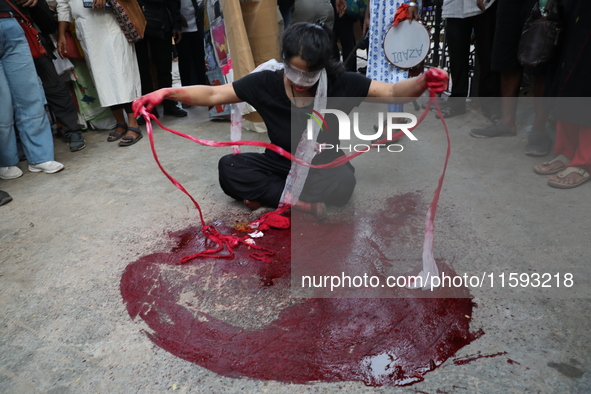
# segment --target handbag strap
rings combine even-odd
[[[30,21],[29,18],[24,15],[16,6],[12,4],[10,0],[5,0],[20,16],[24,21]]]

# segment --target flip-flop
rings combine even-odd
[[[138,133],[138,136],[134,137],[128,136],[122,137],[121,140],[118,145],[121,146],[130,146],[134,144],[143,138],[143,136],[140,129],[132,127],[128,127],[128,130]]]
[[[116,124],[116,126],[115,130],[118,128],[122,128],[124,129],[123,133],[119,134],[114,131],[109,132],[109,135],[107,139],[107,142],[113,142],[118,140],[122,138],[125,133],[127,132],[128,128],[129,127],[125,124]],[[112,138],[109,137],[114,137]]]
[[[572,160],[563,155],[559,155],[552,160],[535,166],[534,167],[534,172],[540,175],[553,175],[558,173],[562,171],[570,164],[571,161]],[[558,161],[564,165],[561,167],[556,169],[544,171],[540,168],[543,166],[547,166]]]
[[[572,184],[566,184],[550,180],[548,180],[548,185],[555,188],[564,189],[571,189],[579,186],[587,181],[591,178],[591,174],[583,168],[572,166],[573,167],[568,167],[564,170],[558,173],[557,177],[562,179],[572,173],[576,173],[582,176],[582,180],[576,183]]]

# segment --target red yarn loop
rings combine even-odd
[[[234,258],[234,249],[243,243],[255,251],[249,255],[254,259],[271,264],[275,251],[255,244],[248,235],[242,238],[231,235],[220,234],[213,225],[206,224],[199,204],[187,190],[173,177],[163,167],[156,152],[151,121],[152,119],[163,129],[202,145],[217,147],[229,147],[239,145],[257,146],[269,149],[299,164],[314,168],[331,168],[339,166],[368,151],[353,152],[342,156],[327,164],[315,165],[298,158],[277,145],[260,141],[237,141],[225,142],[200,139],[163,126],[155,116],[142,107],[140,111],[146,121],[146,127],[152,152],[157,165],[164,174],[175,186],[189,197],[198,210],[204,236],[216,246],[211,248],[182,258],[179,264],[185,264],[198,257],[221,258]],[[432,232],[435,212],[450,154],[450,147],[449,132],[442,113],[437,101],[435,93],[431,89],[430,98],[425,109],[413,130],[420,125],[427,115],[432,103],[436,107],[439,117],[443,123],[447,138],[448,145],[444,167],[431,205],[432,214],[428,221],[427,226]],[[271,212],[265,213],[257,220],[249,224],[248,228],[254,231],[265,231],[271,228],[286,229],[290,227],[290,219],[281,215],[292,207],[288,205],[284,205]],[[388,141],[388,138],[383,138],[370,146],[373,148]],[[392,135],[392,141],[404,136],[404,132],[400,131]]]

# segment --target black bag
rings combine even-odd
[[[549,0],[544,10],[540,10],[538,0],[535,4],[530,16],[526,22],[520,39],[518,51],[518,59],[521,64],[525,66],[537,66],[541,64],[549,63],[556,54],[557,50],[560,45],[561,33],[563,24],[562,5],[561,1],[557,0]]]

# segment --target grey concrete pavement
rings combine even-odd
[[[448,120],[453,150],[436,220],[435,256],[451,262],[458,273],[544,272],[573,271],[577,289],[549,290],[529,288],[516,292],[500,288],[471,290],[477,306],[472,317],[472,328],[486,333],[455,356],[506,354],[457,365],[450,359],[414,386],[370,388],[359,382],[292,384],[243,378],[228,378],[171,355],[150,341],[143,330],[149,330],[141,320],[132,321],[122,301],[119,287],[122,271],[138,257],[170,248],[169,232],[198,224],[198,216],[190,201],[163,176],[153,160],[147,137],[134,146],[124,148],[106,141],[107,131],[85,132],[87,148],[70,154],[65,143],[56,140],[56,159],[67,166],[63,172],[51,175],[30,173],[22,162],[23,178],[0,182],[0,187],[15,199],[0,210],[0,393],[52,392],[56,393],[215,392],[332,392],[345,389],[360,392],[503,392],[580,393],[591,392],[591,341],[589,297],[590,266],[589,237],[591,183],[569,191],[548,188],[544,177],[533,174],[532,166],[544,160],[524,156],[525,132],[511,138],[477,139],[468,136],[470,128],[487,124],[476,111]],[[430,200],[444,159],[445,139],[441,123],[431,114],[416,133],[419,142],[404,141],[405,151],[384,159],[382,154],[368,153],[355,160],[358,185],[350,207],[365,207],[377,198],[418,191],[426,205]],[[156,146],[164,166],[201,202],[207,219],[229,214],[248,219],[257,217],[223,194],[217,182],[217,158],[230,149],[199,146],[155,127]],[[167,126],[201,138],[216,140],[229,139],[229,123],[210,121],[204,108],[190,108],[187,119],[162,118]],[[272,310],[286,300],[270,298],[254,302]],[[408,245],[419,259],[422,239],[419,233]],[[246,132],[243,139],[266,139],[266,135]],[[253,311],[238,309],[246,322]],[[338,216],[342,211],[332,207],[328,214]]]

